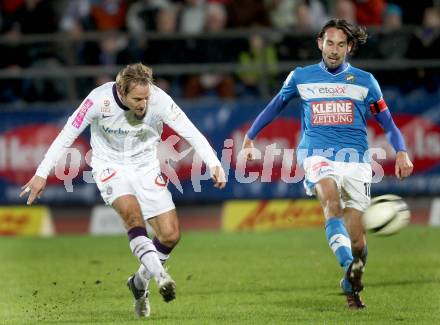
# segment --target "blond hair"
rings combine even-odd
[[[124,96],[130,92],[131,88],[137,85],[149,85],[153,84],[153,76],[152,69],[145,65],[141,63],[137,63],[128,65],[117,74],[116,81],[116,86],[120,94]]]

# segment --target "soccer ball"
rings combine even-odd
[[[400,196],[389,194],[385,195],[379,196],[371,200],[370,205],[364,213],[362,221],[365,229],[372,233],[380,235],[392,235],[398,232],[408,224],[410,220],[410,212],[407,204]]]

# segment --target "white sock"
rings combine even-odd
[[[165,254],[159,251],[157,252],[158,254],[158,256],[162,264],[163,266],[169,258],[170,254]]]
[[[130,241],[130,246],[133,253],[140,261],[149,273],[158,281],[161,276],[165,271],[160,261],[155,247],[151,240],[147,237],[143,236],[137,236]]]
[[[143,264],[141,264],[138,270],[135,275],[134,280],[135,285],[137,289],[147,290],[148,288],[149,282],[152,276],[152,274],[147,270]]]

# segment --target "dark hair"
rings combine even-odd
[[[347,42],[352,44],[351,52],[349,53],[354,53],[358,47],[358,46],[366,43],[368,36],[365,27],[355,26],[343,19],[332,19],[327,22],[322,28],[317,38],[323,38],[325,33],[327,29],[331,28],[335,28],[343,31],[347,36]]]

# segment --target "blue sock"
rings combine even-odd
[[[351,241],[348,234],[344,223],[342,219],[335,217],[327,220],[325,225],[326,235],[328,242],[330,247],[334,253],[341,267],[346,271],[353,259],[351,248]]]

